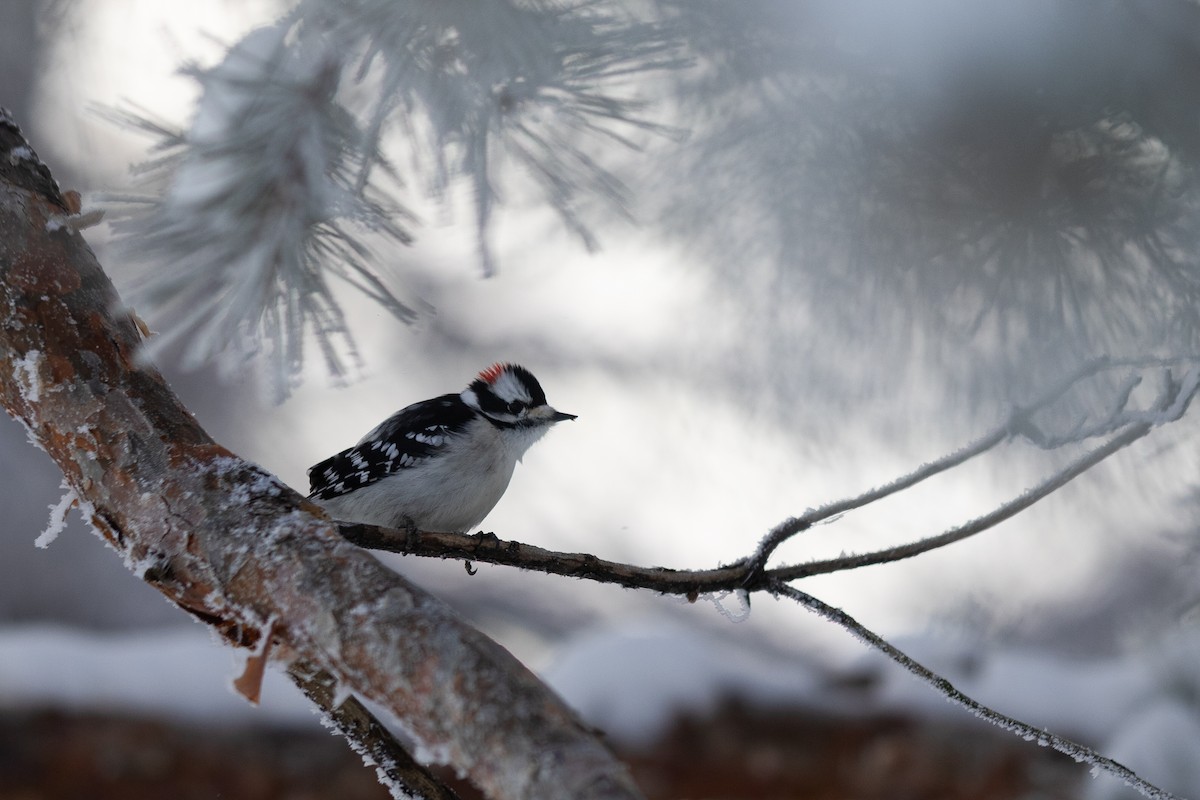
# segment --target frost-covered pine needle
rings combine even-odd
[[[397,299],[371,265],[372,255],[355,228],[407,243],[409,215],[379,193],[377,180],[400,175],[379,153],[386,133],[402,135],[412,156],[411,171],[426,191],[447,205],[450,184],[465,180],[472,192],[479,256],[485,275],[495,271],[487,231],[504,182],[531,179],[549,206],[589,248],[597,243],[582,210],[595,199],[625,213],[625,187],[600,159],[601,144],[637,148],[645,133],[674,133],[646,118],[637,80],[650,72],[686,66],[682,38],[670,22],[640,17],[615,0],[497,0],[479,4],[434,0],[302,0],[284,20],[246,35],[215,68],[186,67],[203,94],[189,129],[180,132],[139,112],[110,115],[157,138],[156,158],[141,168],[146,195],[121,197],[131,214],[116,227],[132,255],[154,266],[132,293],[131,301],[164,329],[152,347],[182,342],[185,367],[232,355],[235,364],[264,353],[273,361],[276,391],[282,396],[301,370],[306,339],[314,339],[335,378],[359,364],[351,331],[330,289],[331,275],[343,279],[407,321],[414,310]]]
[[[480,261],[486,275],[495,269],[487,235],[493,209],[500,201],[501,166],[508,162],[532,180],[569,230],[591,248],[597,243],[580,210],[590,200],[597,199],[622,212],[626,206],[626,188],[595,156],[593,144],[616,144],[636,150],[640,133],[675,134],[673,130],[649,120],[644,102],[631,87],[654,71],[684,68],[683,38],[671,22],[636,17],[614,0],[495,0],[483,4],[431,0],[304,0],[293,14],[301,31],[317,30],[350,52],[362,53],[359,76],[378,75],[378,96],[367,130],[376,138],[391,119],[420,146],[413,166],[436,197],[456,179],[465,179],[471,186]]]
[[[130,294],[131,303],[167,323],[155,346],[182,341],[185,366],[196,366],[223,354],[241,361],[265,351],[274,365],[273,386],[283,394],[302,366],[306,337],[315,338],[331,374],[340,378],[359,363],[353,338],[330,288],[329,276],[338,276],[360,287],[403,321],[415,318],[413,309],[396,299],[367,264],[369,251],[353,228],[379,233],[396,243],[410,240],[397,220],[407,217],[369,185],[356,185],[366,161],[378,160],[362,151],[362,136],[351,114],[336,100],[340,66],[337,53],[322,39],[291,40],[287,24],[253,31],[233,47],[222,62],[209,70],[192,66],[184,70],[199,82],[204,92],[189,130],[178,133],[136,114],[124,113],[122,120],[158,137],[161,156],[141,169],[148,189],[159,192],[156,197],[124,198],[128,216],[116,228],[128,250],[152,267]]]

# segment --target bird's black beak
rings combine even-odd
[[[556,422],[576,419],[577,415],[570,414],[562,412],[555,411],[551,418],[551,422]]]

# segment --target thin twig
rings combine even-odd
[[[860,623],[841,609],[831,606],[815,597],[780,581],[775,581],[767,588],[771,593],[789,598],[846,630],[867,645],[879,650],[919,679],[931,686],[951,701],[964,707],[982,719],[1023,738],[1051,748],[1066,755],[1079,762],[1085,762],[1118,778],[1152,800],[1184,800],[1177,796],[1146,781],[1128,767],[1113,759],[1099,753],[1087,746],[1004,714],[970,697],[955,687],[952,683],[915,660]]]
[[[1047,439],[1032,423],[1032,415],[1056,402],[1079,382],[1105,371],[1114,369],[1167,367],[1200,361],[1200,356],[1182,356],[1177,358],[1117,359],[1102,357],[1086,362],[1030,403],[1014,410],[1005,422],[975,441],[954,452],[921,466],[912,472],[886,484],[858,495],[828,504],[781,522],[764,537],[750,562],[763,571],[767,561],[776,549],[787,540],[821,522],[862,507],[909,488],[984,453],[1012,437],[1021,436],[1041,446]],[[1093,433],[1078,436],[1075,441],[1109,432],[1109,428],[1097,428]],[[1121,398],[1126,401],[1133,386],[1128,386],[1121,391]]]
[[[903,560],[965,539],[987,530],[1029,508],[1112,455],[1147,435],[1155,427],[1148,423],[1139,423],[1130,426],[1101,446],[1090,451],[1031,489],[986,514],[934,536],[878,551],[782,567],[766,571],[774,579],[789,580]]]
[[[1179,420],[1200,388],[1200,372],[1193,370],[1181,381],[1167,386],[1153,411],[1129,413],[1126,419],[1138,419],[1103,445],[1088,452],[1035,487],[989,513],[935,536],[874,552],[778,568],[765,572],[774,579],[793,580],[818,574],[824,574],[906,559],[962,540],[991,528],[1035,504],[1099,463],[1147,435],[1158,426]]]
[[[738,589],[749,573],[747,567],[742,564],[707,570],[678,570],[662,567],[641,567],[602,559],[590,554],[558,552],[514,541],[503,540],[489,533],[470,534],[396,530],[367,524],[337,522],[339,531],[348,541],[365,548],[418,556],[459,559],[521,568],[545,573],[615,584],[628,588],[644,588],[667,594],[698,595],[702,593]]]

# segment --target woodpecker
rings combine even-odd
[[[515,364],[497,363],[486,369],[461,393],[443,395],[404,407],[366,434],[357,444],[309,468],[310,497],[338,520],[438,532],[465,532],[479,524],[499,501],[524,453],[556,423],[577,417],[551,408],[538,381],[528,370]]]

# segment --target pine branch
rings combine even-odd
[[[436,196],[457,179],[468,181],[474,197],[477,248],[485,276],[495,272],[494,256],[487,239],[492,213],[501,201],[505,161],[512,161],[525,171],[568,230],[592,249],[597,238],[578,211],[582,203],[600,199],[612,210],[625,214],[627,192],[622,181],[588,152],[594,143],[640,148],[633,134],[679,136],[680,131],[647,118],[648,104],[634,97],[635,79],[691,66],[682,30],[672,19],[631,13],[620,3],[589,0],[516,2],[501,0],[465,10],[453,4],[410,0],[302,0],[287,19],[299,36],[333,40],[341,52],[363,55],[356,76],[380,75],[364,140],[374,148],[391,122],[403,128],[411,144],[425,146],[416,164]],[[373,165],[365,162],[360,182]]]
[[[120,215],[116,229],[129,256],[148,265],[131,301],[168,323],[152,348],[187,338],[182,356],[187,367],[214,360],[235,365],[264,352],[270,355],[272,385],[279,400],[286,396],[303,365],[305,339],[313,335],[331,375],[341,379],[360,365],[354,340],[328,277],[333,275],[359,288],[400,321],[413,322],[418,311],[395,296],[369,265],[368,231],[393,244],[408,244],[412,237],[397,220],[412,221],[412,216],[368,182],[358,184],[365,163],[389,171],[378,152],[361,150],[361,133],[352,114],[336,99],[341,55],[322,42],[291,43],[287,26],[256,29],[229,50],[223,62],[209,69],[184,68],[203,90],[191,128],[183,133],[134,110],[107,111],[110,120],[156,137],[158,157],[138,170],[147,197],[129,199],[114,208]]]

